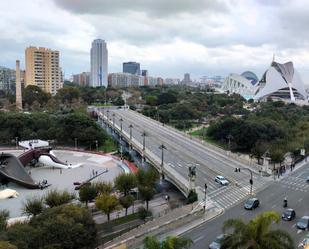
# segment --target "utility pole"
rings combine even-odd
[[[143,141],[142,156],[142,165],[144,165],[145,157],[145,139],[146,135],[147,135],[145,131],[142,131],[144,132],[140,135],[143,137]]]
[[[98,151],[98,140],[95,140],[96,146],[96,151]]]
[[[15,137],[16,149],[18,149],[18,137]]]
[[[75,150],[77,150],[77,138],[73,139],[75,140]]]

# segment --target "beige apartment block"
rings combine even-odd
[[[52,50],[47,48],[29,46],[31,47],[26,48],[25,53],[26,78],[26,82],[25,86],[31,85],[35,85],[39,87],[46,92],[50,93],[53,95],[55,95],[59,89],[63,87],[63,79],[60,64],[59,51]]]

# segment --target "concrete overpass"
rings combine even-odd
[[[265,182],[264,178],[259,176],[259,166],[252,164],[248,161],[243,161],[234,155],[214,146],[196,141],[190,137],[177,130],[128,109],[116,109],[110,108],[108,109],[96,109],[100,120],[114,129],[130,144],[142,155],[144,155],[157,169],[162,174],[166,177],[186,195],[188,194],[191,188],[189,178],[189,167],[196,166],[197,170],[197,174],[195,182],[196,190],[201,193],[203,192],[205,183],[208,185],[207,192],[209,195],[220,196],[224,193],[228,195],[229,191],[236,188],[246,192],[249,186],[250,172],[243,170],[240,172],[235,172],[235,168],[243,168],[250,167],[253,172],[254,183],[253,188],[253,192],[262,186]],[[223,187],[213,181],[216,175],[224,175],[231,183],[229,187]],[[163,144],[167,148],[164,151],[164,162],[162,166],[161,159],[162,149],[158,148]],[[145,150],[143,150],[143,144],[145,141]],[[145,131],[146,136],[142,136]]]

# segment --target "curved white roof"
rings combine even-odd
[[[305,90],[304,85],[297,71],[295,70],[292,62],[289,62],[282,64],[276,62],[272,62],[271,66],[266,72],[263,77],[266,82],[259,82],[258,89],[254,98],[255,100],[259,100],[269,96],[274,96],[283,98],[287,99],[288,98],[292,101],[294,101],[296,96],[296,98],[305,100],[307,99],[307,95]]]

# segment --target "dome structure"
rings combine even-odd
[[[269,69],[267,69],[259,83],[257,85],[257,89],[256,93],[254,97],[255,100],[261,100],[270,97],[276,99],[289,100],[294,103],[297,100],[307,100],[307,94],[303,83],[297,71],[295,70],[292,62],[289,62],[282,64],[273,61]]]
[[[259,81],[258,78],[255,73],[254,73],[250,71],[246,71],[242,73],[241,76],[242,76],[252,82],[250,83],[253,85],[254,85]]]

